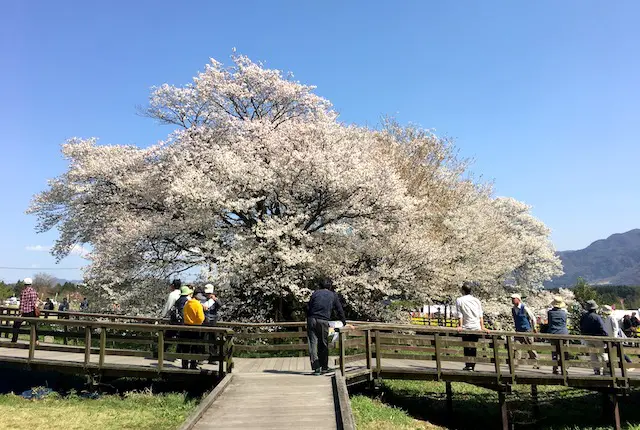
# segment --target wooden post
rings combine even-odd
[[[493,355],[494,359],[497,382],[500,383],[501,377],[500,359],[499,355],[498,340],[498,336],[496,335],[492,335]]]
[[[89,365],[90,361],[91,353],[91,328],[92,327],[89,326],[85,327],[85,355],[84,362],[85,366]]]
[[[36,346],[37,338],[36,334],[37,332],[37,323],[30,323],[30,333],[29,352],[29,356],[28,358],[30,362],[33,358],[34,358]]]
[[[540,414],[540,412],[538,400],[538,389],[537,385],[531,385],[531,393],[533,405],[533,410],[534,418],[537,420],[535,421],[539,420]]]
[[[434,333],[434,340],[435,352],[436,360],[437,378],[439,382],[441,379],[441,339],[438,333]]]
[[[503,430],[509,430],[509,421],[508,412],[505,393],[501,391],[497,393],[499,394],[498,395],[500,410],[501,417],[502,427]]]
[[[341,374],[344,376],[345,374],[345,334],[341,329],[339,332],[339,339],[340,367]]]
[[[226,336],[221,334],[219,338],[214,334],[213,335],[216,340],[218,353],[219,353],[218,358],[218,375],[221,379],[223,377],[225,370],[224,365],[226,360],[227,354],[227,343]]]
[[[621,373],[621,377],[625,379],[624,380],[625,388],[629,386],[628,376],[627,363],[625,359],[625,355],[623,343],[623,342],[618,341],[620,342],[616,342],[617,350],[620,362]]]
[[[612,402],[613,422],[615,430],[621,430],[621,423],[619,410],[618,395],[614,392],[611,397],[612,397]]]
[[[302,350],[301,349],[298,353],[299,358],[304,356],[304,354]],[[301,333],[303,332],[303,327],[301,326],[298,327],[298,332]],[[302,337],[303,336],[299,337],[302,338]]]
[[[64,327],[64,333],[65,333],[63,337],[63,344],[66,345],[68,344],[68,340],[67,336],[68,330],[68,325],[65,324]]]
[[[366,366],[369,372],[369,376],[371,379],[372,359],[371,338],[371,333],[370,329],[365,329],[365,339],[366,361]]]
[[[164,331],[159,329],[158,334],[158,351],[157,360],[158,358],[157,366],[159,371],[163,371],[164,353]]]
[[[612,345],[613,346],[612,342],[608,341],[606,343],[606,347],[608,354],[608,364],[610,375],[613,381],[615,381],[616,375],[615,368],[616,370],[616,352],[613,348]]]
[[[227,365],[226,372],[231,373],[234,366],[233,359],[233,350],[234,348],[233,335],[226,334],[222,337],[225,339],[225,354]]]
[[[74,341],[74,345],[78,346],[78,337],[74,336],[73,341]],[[75,331],[74,329],[75,332],[79,333],[80,329],[80,327],[77,327]],[[75,315],[74,316],[74,317],[76,321],[79,320],[79,316]]]
[[[447,411],[449,415],[449,418],[452,422],[454,417],[453,412],[453,396],[452,383],[448,381],[446,383],[445,381],[446,391],[446,401]]]
[[[567,386],[567,377],[568,373],[567,364],[565,358],[566,352],[565,347],[566,349],[566,342],[563,338],[563,340],[558,340],[557,346],[557,350],[558,358],[560,365],[560,371],[564,381],[564,385]]]
[[[106,329],[107,328],[103,327],[101,328],[100,337],[99,359],[99,368],[102,368],[104,364],[105,357],[106,351]]]
[[[377,330],[375,330],[375,344],[376,366],[376,378],[379,379],[381,374],[381,366],[380,337],[380,332]]]
[[[514,380],[515,378],[515,372],[514,353],[512,337],[510,336],[506,336],[507,348],[507,352],[509,367],[510,375]]]

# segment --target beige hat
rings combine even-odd
[[[29,285],[33,284],[33,279],[29,278],[23,278],[25,279],[21,282],[25,285]]]
[[[204,293],[207,294],[213,294],[214,292],[214,286],[211,284],[206,284],[204,287]]]
[[[511,299],[517,299],[521,300],[521,295],[516,293],[510,295]]]
[[[602,306],[602,310],[601,312],[606,315],[610,315],[613,311],[612,307],[609,305],[604,305]]]
[[[554,298],[551,304],[552,307],[559,308],[566,308],[567,306],[562,297],[563,296],[554,296]]]

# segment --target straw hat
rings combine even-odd
[[[555,308],[566,308],[567,306],[562,297],[563,296],[554,296],[551,306]]]
[[[602,313],[606,315],[610,315],[613,311],[612,307],[609,305],[604,305],[602,308]]]

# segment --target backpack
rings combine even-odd
[[[171,308],[170,313],[170,322],[173,324],[183,324],[184,320],[182,311],[175,305]]]

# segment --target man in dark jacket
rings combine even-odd
[[[580,323],[581,334],[589,336],[607,336],[602,318],[598,315],[597,311],[599,308],[597,304],[593,299],[586,302],[586,311],[581,318]],[[590,353],[591,360],[593,364],[594,374],[599,375],[601,374],[601,362],[606,361],[606,356],[604,350],[604,343],[599,341],[590,340],[586,340],[582,342],[587,346],[602,349],[602,352],[594,353]]]
[[[329,322],[334,309],[345,327],[346,325],[345,315],[337,294],[331,291],[332,281],[328,278],[320,281],[318,290],[313,293],[308,304],[307,319],[307,332],[311,365],[315,375],[319,375],[330,371],[328,364],[328,344]]]

